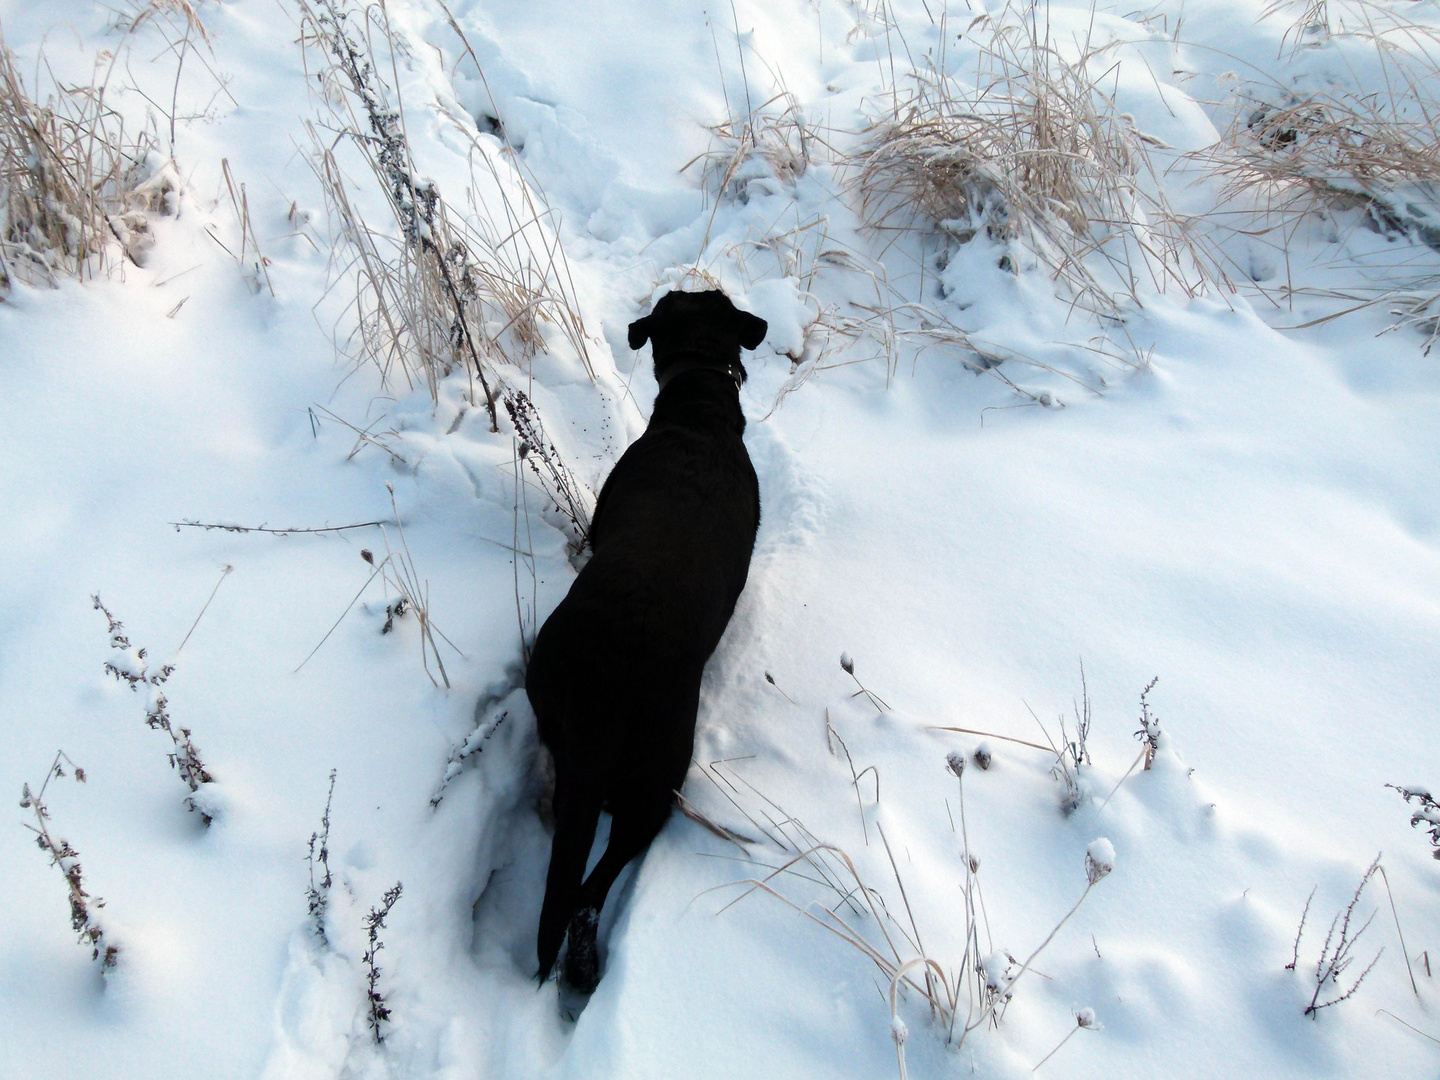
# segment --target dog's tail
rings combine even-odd
[[[566,778],[559,774],[555,796],[556,826],[537,940],[539,967],[537,978],[542,982],[548,977],[554,965],[579,899],[584,874],[596,831],[602,799],[565,782]]]

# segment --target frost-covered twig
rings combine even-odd
[[[380,905],[371,909],[363,922],[367,932],[367,947],[361,958],[366,968],[368,1013],[368,1022],[377,1043],[383,1043],[384,1037],[381,1025],[389,1020],[391,1011],[378,987],[381,970],[376,961],[377,954],[385,947],[379,935],[391,910],[402,894],[403,888],[402,883],[397,881],[396,885],[384,893]]]
[[[509,718],[508,710],[500,712],[490,723],[477,725],[460,745],[453,749],[447,761],[445,771],[437,788],[430,800],[431,809],[437,808],[443,799],[445,791],[453,780],[464,770],[471,759],[483,753],[486,743],[496,734]]]
[[[1340,1003],[1353,996],[1383,954],[1383,947],[1347,990],[1338,991],[1340,977],[1353,961],[1353,949],[1374,918],[1373,912],[1358,929],[1352,930],[1352,919],[1364,888],[1377,872],[1381,860],[1378,854],[1363,876],[1346,908],[1334,917],[1315,969],[1315,989],[1310,1002],[1304,1010],[1304,1015],[1314,1017],[1323,1009]],[[1335,987],[1334,996],[1325,1001],[1321,999],[1327,987]]]
[[[233,533],[260,533],[279,536],[332,533],[364,528],[395,524],[394,520],[377,520],[332,527],[294,528],[272,528],[263,524],[259,526],[246,526],[235,523],[219,522],[201,522],[189,519],[183,519],[177,522],[168,522],[178,531],[183,527],[199,528],[206,531],[217,530]]]
[[[104,899],[87,893],[83,886],[79,853],[63,838],[55,839],[47,828],[51,813],[43,800],[50,780],[67,776],[63,765],[69,764],[75,781],[85,783],[85,771],[77,765],[61,750],[57,754],[38,793],[32,792],[28,783],[23,785],[20,808],[33,811],[36,824],[21,823],[35,835],[37,845],[50,856],[51,864],[59,868],[67,883],[72,929],[77,933],[79,942],[92,948],[92,959],[100,962],[102,970],[112,968],[118,963],[119,947],[108,940],[100,923],[91,910],[105,907]]]

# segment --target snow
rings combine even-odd
[[[1440,379],[1422,336],[1375,308],[1305,326],[1348,305],[1309,293],[1275,307],[1256,293],[1147,292],[1126,328],[1149,361],[1133,370],[1101,356],[1120,337],[1070,308],[1040,271],[1004,272],[983,236],[921,274],[919,245],[861,230],[848,175],[821,159],[790,179],[754,165],[719,204],[691,160],[713,145],[705,127],[785,89],[840,144],[887,107],[888,61],[939,46],[926,6],[839,2],[714,6],[686,0],[600,5],[465,0],[450,5],[468,49],[433,0],[391,0],[386,9],[406,48],[380,71],[399,91],[418,174],[463,210],[463,192],[542,190],[553,212],[530,232],[562,240],[594,378],[556,327],[528,370],[512,369],[575,475],[593,491],[645,422],[656,385],[625,327],[696,264],[771,325],[742,394],[765,509],[750,581],[705,680],[688,802],[751,844],[731,843],[677,813],[601,913],[602,983],[588,1002],[534,979],[534,939],[549,845],[516,616],[542,620],[574,578],[566,527],[530,483],[520,504],[510,429],[493,434],[459,370],[430,394],[336,357],[354,292],[309,166],[306,121],[331,115],[307,75],[290,0],[199,4],[214,54],[195,44],[178,83],[174,159],[151,170],[179,215],[151,214],[149,256],[54,290],[18,287],[0,299],[0,419],[6,431],[4,588],[0,588],[1,791],[38,790],[59,747],[88,775],[47,788],[52,832],[73,844],[119,965],[103,977],[69,928],[65,881],[15,819],[0,835],[0,1074],[149,1077],[184,1067],[217,1078],[892,1076],[901,1049],[911,1075],[1025,1076],[1076,1025],[1091,1028],[1045,1068],[1080,1077],[1385,1077],[1433,1072],[1436,997],[1440,877],[1395,782],[1435,785],[1440,659]],[[1229,86],[1375,88],[1384,72],[1352,38],[1295,51],[1259,3],[1201,0],[1140,12],[1101,4],[1095,33],[1118,40],[1117,107],[1177,152],[1209,145]],[[903,961],[923,950],[953,973],[967,950],[967,888],[976,889],[976,946],[1000,991],[1087,891],[992,1025],[956,1039],[910,988],[890,1015],[888,978],[857,948],[796,911],[851,910],[812,869],[767,876],[816,841],[840,848],[883,905]],[[158,18],[122,37],[107,7],[0,0],[6,43],[32,73],[40,47],[61,78],[86,81],[102,48],[130,57],[107,100],[142,125],[176,85]],[[1232,242],[1259,282],[1341,283],[1346,268],[1431,258],[1341,215],[1301,223],[1290,262],[1257,239]],[[1323,932],[1381,850],[1420,994],[1375,881],[1356,911],[1378,911],[1355,955],[1381,960],[1353,998],[1306,1020]],[[888,296],[919,298],[995,351],[1029,357],[977,375],[959,349],[902,340],[891,363],[867,313]],[[173,662],[163,697],[216,779],[195,796],[214,824],[201,824],[138,695],[102,667],[141,677]],[[428,602],[450,688],[440,682],[414,611],[381,633],[393,595],[360,554],[401,549],[396,516]],[[1082,659],[1094,720],[1078,782],[1093,796],[1066,817],[1046,740],[1074,731]],[[400,882],[376,961],[390,1019],[378,1044],[367,1023],[364,918]],[[323,942],[307,913],[309,846],[335,769]],[[273,292],[225,252],[242,241],[220,162],[245,189]],[[1160,749],[1135,771],[1140,691],[1154,675]],[[305,529],[384,521],[380,528],[285,536],[174,526],[187,521]],[[371,222],[387,211],[357,158],[344,159]],[[1058,35],[1086,30],[1089,5],[1045,8]],[[131,647],[112,649],[92,592],[124,623]],[[1174,180],[1171,199],[1197,213],[1214,189]],[[947,65],[963,74],[979,46],[953,37]],[[882,927],[863,911],[845,917],[883,951]],[[520,166],[483,121],[497,114]],[[1429,0],[1408,15],[1440,23]],[[952,36],[973,17],[951,7]]]

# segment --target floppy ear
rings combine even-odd
[[[736,309],[739,344],[747,350],[754,350],[763,342],[769,326],[766,321],[750,313]]]
[[[633,350],[639,350],[650,337],[650,324],[651,316],[646,316],[631,323],[628,328],[628,345]]]

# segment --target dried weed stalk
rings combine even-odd
[[[386,549],[385,557],[378,560],[369,549],[360,549],[360,557],[373,571],[332,626],[295,670],[298,674],[320,649],[377,577],[381,578],[387,592],[393,589],[398,595],[397,600],[386,604],[386,620],[380,633],[387,634],[393,631],[396,619],[404,618],[413,609],[420,627],[422,666],[434,686],[451,687],[437,643],[436,636],[465,660],[464,654],[435,624],[431,616],[429,582],[421,578],[409,549],[396,504],[393,485],[387,484],[400,543],[398,550],[391,547],[385,523],[378,523]],[[435,661],[440,680],[430,670],[430,659]]]
[[[152,670],[145,647],[133,648],[122,623],[112,614],[97,594],[92,594],[93,607],[106,617],[112,653],[104,665],[105,671],[137,693],[143,685],[149,692],[146,708],[146,723],[150,728],[162,731],[172,739],[172,749],[166,758],[190,791],[184,802],[189,810],[198,814],[205,825],[210,825],[214,817],[214,807],[203,787],[215,782],[204,763],[188,728],[174,726],[168,711],[168,701],[162,689],[176,668],[168,662]]]
[[[1137,129],[1091,72],[1105,66],[1104,49],[1085,40],[1076,57],[1067,57],[1050,37],[1048,25],[1007,6],[999,15],[977,15],[969,33],[987,35],[972,86],[953,76],[915,70],[906,98],[896,91],[893,113],[875,125],[865,146],[853,160],[863,216],[870,227],[880,231],[941,230],[962,244],[982,233],[1008,249],[1000,265],[1018,271],[1016,244],[1031,252],[1077,305],[1103,316],[1118,317],[1127,305],[1141,305],[1143,290],[1176,287],[1191,295],[1227,281],[1217,261],[1166,200],[1150,151],[1165,144]]]
[[[379,989],[379,978],[382,970],[377,963],[378,952],[385,946],[379,935],[391,910],[402,894],[404,888],[398,880],[396,885],[383,894],[381,904],[371,908],[363,923],[367,933],[367,947],[361,958],[366,970],[367,990],[367,1021],[377,1043],[384,1043],[383,1025],[389,1021],[392,1012]]]
[[[1381,864],[1379,854],[1364,873],[1348,905],[1333,918],[1314,971],[1315,988],[1310,1001],[1304,1010],[1304,1015],[1315,1018],[1321,1010],[1338,1004],[1353,996],[1384,953],[1383,946],[1375,957],[1347,989],[1340,989],[1341,976],[1355,959],[1353,951],[1363,933],[1368,929],[1375,916],[1375,911],[1357,928],[1352,928],[1352,920],[1364,888],[1376,874]],[[1295,951],[1297,956],[1305,921],[1303,916],[1296,938]],[[1308,915],[1309,900],[1305,908]]]
[[[392,55],[400,50],[382,5],[357,6],[345,0],[297,0],[302,12],[303,40],[329,58],[319,75],[335,120],[334,137],[326,140],[312,124],[312,165],[342,239],[353,254],[357,293],[351,307],[355,325],[347,346],[359,359],[374,363],[385,382],[401,376],[411,388],[419,378],[436,398],[439,381],[460,365],[471,380],[470,399],[479,405],[474,384],[477,379],[492,431],[498,431],[497,399],[502,401],[522,443],[537,453],[531,463],[550,496],[576,529],[575,546],[584,546],[592,497],[561,459],[529,397],[513,385],[525,380],[529,362],[547,347],[544,327],[555,327],[594,379],[587,338],[559,235],[545,223],[553,214],[507,144],[498,154],[469,123],[454,117],[456,128],[471,141],[472,178],[477,165],[488,174],[489,202],[482,200],[474,183],[466,190],[464,212],[443,197],[438,185],[417,172],[398,94],[378,73],[374,39],[383,39]],[[335,148],[345,139],[361,151],[393,214],[393,228],[380,228],[367,221],[352,196],[355,185],[342,170]],[[478,70],[480,63],[452,18],[451,24]]]
[[[36,824],[22,823],[35,835],[37,845],[50,856],[51,864],[59,868],[67,883],[72,929],[77,933],[79,942],[92,948],[92,959],[100,963],[102,971],[116,966],[119,956],[119,947],[107,939],[104,931],[93,910],[105,907],[104,899],[92,895],[84,889],[79,854],[64,838],[56,839],[49,830],[50,812],[43,799],[51,779],[66,777],[65,764],[70,766],[71,774],[77,782],[85,783],[85,771],[74,763],[62,750],[57,752],[38,793],[33,792],[28,783],[23,785],[20,808],[33,811]]]
[[[792,92],[783,90],[743,116],[732,116],[710,127],[711,147],[681,167],[682,173],[699,164],[701,172],[701,183],[708,195],[716,201],[727,200],[743,203],[748,201],[752,182],[768,195],[793,185],[809,170],[814,152],[822,145]]]
[[[326,803],[321,822],[321,830],[313,832],[309,840],[307,859],[309,871],[309,885],[306,892],[308,913],[312,930],[323,946],[329,943],[325,928],[325,917],[329,902],[329,893],[333,880],[329,864],[330,813],[337,770],[331,769]],[[316,880],[316,866],[321,870],[320,880]]]

